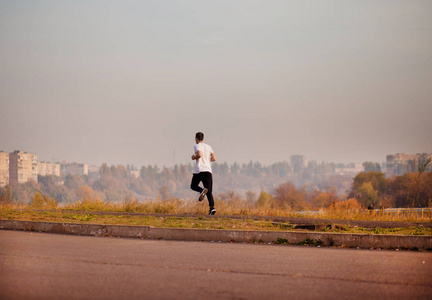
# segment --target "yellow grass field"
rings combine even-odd
[[[206,218],[208,203],[175,199],[165,200],[157,199],[152,201],[140,202],[133,199],[124,201],[120,203],[109,203],[94,199],[86,200],[60,206],[54,199],[38,194],[30,204],[0,204],[0,219],[8,219],[34,221],[69,222],[108,224],[145,225],[159,227],[171,227],[217,229],[264,230],[291,230],[290,224],[277,224],[258,218],[262,216],[273,216],[344,220],[395,221],[422,223],[432,223],[431,211],[427,211],[422,214],[418,212],[387,213],[382,211],[376,211],[372,212],[360,209],[331,209],[312,212],[296,212],[286,209],[268,206],[259,206],[242,201],[232,202],[217,201],[216,205],[218,218]],[[416,226],[408,228],[399,228],[385,229],[375,228],[375,230],[345,226],[343,228],[333,229],[324,229],[325,231],[340,232],[355,232],[375,234],[403,234],[432,235],[431,227]],[[115,215],[111,212],[151,214],[160,214],[155,216],[140,215],[136,216],[124,215]],[[237,215],[246,216],[241,219],[235,219],[228,217]],[[106,212],[97,214],[93,212]],[[177,216],[164,216],[168,214]]]

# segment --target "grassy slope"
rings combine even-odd
[[[91,207],[88,202],[85,206],[77,204],[61,209],[54,209],[50,211],[39,211],[29,207],[5,205],[0,206],[0,219],[31,221],[57,222],[74,223],[108,224],[119,225],[144,225],[157,227],[180,228],[225,229],[246,230],[265,230],[280,231],[293,230],[290,225],[281,223],[277,224],[264,220],[238,219],[222,218],[188,217],[158,216],[144,216],[116,215],[110,214],[110,211],[127,211],[114,207],[103,207],[101,203],[94,203]],[[422,227],[396,228],[376,228],[371,230],[363,228],[345,226],[334,230],[326,229],[323,231],[330,232],[359,233],[380,234],[423,235],[432,235],[432,228]],[[328,212],[326,216],[324,211],[319,217],[335,218],[340,214],[346,217],[350,216],[345,212]],[[363,213],[364,218],[377,220],[388,219],[386,216],[372,215],[368,213]],[[148,213],[178,213],[165,208],[161,211],[160,206],[159,209],[144,212]],[[92,213],[91,210],[104,211],[107,213],[102,215]],[[71,210],[83,210],[89,213],[75,213]],[[413,220],[413,216],[409,216],[410,221],[423,222],[427,220]],[[351,216],[358,218],[361,215]]]

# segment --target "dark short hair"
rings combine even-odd
[[[197,132],[195,136],[198,140],[199,141],[203,141],[204,139],[204,134],[201,132]]]

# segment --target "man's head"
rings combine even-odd
[[[204,139],[204,134],[201,132],[197,132],[195,136],[196,141],[197,143],[203,141]]]

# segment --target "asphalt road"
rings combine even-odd
[[[388,251],[290,246],[167,241],[61,235],[0,230],[0,299],[432,299],[432,254],[428,252]]]

